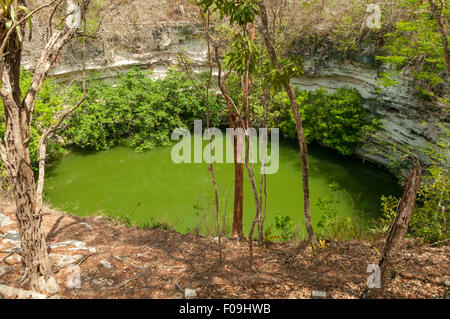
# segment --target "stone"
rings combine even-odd
[[[2,265],[4,266],[0,266],[0,276],[4,276],[2,275],[6,274],[11,271],[11,267],[10,267],[7,265]]]
[[[68,255],[54,254],[50,254],[50,257],[56,259],[56,264],[60,267],[62,268],[72,264],[81,258],[83,257],[80,255]]]
[[[13,247],[15,248],[6,249],[5,252],[8,253],[14,253],[21,254],[21,248],[17,247]]]
[[[49,245],[50,248],[54,248],[70,246],[71,245],[75,246],[75,248],[80,249],[86,249],[86,244],[83,242],[74,240],[70,240],[68,241],[62,242],[54,244]]]
[[[184,294],[185,299],[193,299],[197,297],[197,293],[195,289],[192,289],[186,288]]]
[[[327,297],[327,293],[323,291],[312,290],[312,296],[311,294],[312,299],[326,299]]]
[[[160,44],[160,49],[162,50],[166,50],[172,43],[172,39],[165,34],[163,34],[161,43]]]
[[[92,284],[99,286],[103,284],[103,282],[99,280],[95,279],[93,279],[92,282]]]
[[[21,258],[22,258],[20,254],[20,252],[17,254],[14,254],[6,258],[5,261],[6,262],[10,264],[20,263],[21,262]],[[4,251],[8,252],[8,250],[6,250]]]
[[[10,226],[8,225],[12,224],[12,222],[9,216],[6,216],[0,213],[0,227],[1,227]]]
[[[87,223],[83,222],[79,224],[82,225],[89,229],[90,230],[94,230],[92,226]]]
[[[20,240],[20,236],[18,232],[16,231],[9,231],[5,233],[5,237],[8,239],[16,241],[19,241]]]
[[[185,14],[185,10],[183,5],[179,5],[178,7],[174,8],[174,13],[177,15],[183,15]]]
[[[113,267],[112,266],[111,263],[105,260],[101,260],[100,263],[102,266],[109,269]]]
[[[87,250],[92,253],[96,253],[96,249],[92,247],[86,247],[86,244],[83,242],[74,240],[70,240],[68,241],[62,242],[54,244],[49,245],[49,248],[54,248],[70,246],[72,245],[76,247],[73,247],[67,249],[69,250]]]
[[[23,299],[30,299],[28,298],[35,299],[46,299],[47,297],[46,295],[38,293],[34,291],[28,290],[19,289],[0,284],[0,294],[4,295],[5,297]]]
[[[46,282],[45,279],[43,276],[41,276],[38,281],[39,287],[40,290],[49,294],[54,294],[58,292],[59,291],[59,287],[54,277],[50,277]]]

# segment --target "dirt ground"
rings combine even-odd
[[[218,264],[217,240],[210,237],[200,237],[190,234],[185,235],[162,229],[148,229],[128,228],[103,217],[80,218],[46,208],[43,220],[50,256],[55,263],[56,279],[61,290],[52,297],[65,298],[184,298],[184,288],[196,289],[197,298],[311,298],[312,290],[326,291],[329,298],[358,298],[366,284],[369,275],[366,271],[368,264],[377,262],[378,254],[375,248],[382,250],[382,240],[376,243],[351,241],[329,242],[315,256],[306,243],[271,243],[267,247],[255,245],[254,271],[248,268],[248,243],[224,239],[223,246],[224,262]],[[435,247],[415,244],[414,240],[405,240],[395,268],[395,276],[386,289],[385,298],[442,298],[448,288],[443,281],[450,281],[450,246]],[[21,272],[20,256],[17,252],[18,240],[13,205],[4,201],[0,205],[0,213],[10,218],[11,224],[0,228],[0,284],[18,288],[17,282]],[[79,285],[73,285],[76,269],[75,265],[79,267]]]

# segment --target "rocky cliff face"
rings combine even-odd
[[[405,80],[400,79],[397,87],[389,87],[381,93],[376,93],[379,69],[364,63],[351,60],[329,58],[320,62],[312,57],[306,57],[304,65],[306,77],[300,79],[296,78],[292,79],[293,84],[302,90],[314,90],[324,87],[331,92],[343,86],[352,87],[358,89],[365,100],[365,106],[369,112],[383,120],[383,131],[375,138],[356,149],[355,154],[360,157],[384,165],[388,165],[392,156],[401,155],[403,147],[408,147],[419,151],[430,142],[436,142],[439,138],[441,130],[438,123],[449,126],[450,119],[433,106],[425,105],[416,97],[414,88]],[[106,52],[90,57],[87,64],[87,71],[97,73],[99,78],[106,79],[114,77],[117,73],[134,66],[154,70],[153,76],[158,77],[165,74],[170,65],[176,64],[178,55],[181,51],[189,58],[197,70],[205,68],[206,60],[206,46],[199,35],[201,27],[190,22],[185,24],[181,22],[150,26],[145,32],[141,32],[140,40],[145,42],[140,46],[146,49],[121,50]],[[63,82],[79,78],[81,74],[81,64],[68,64],[63,62],[52,70],[51,75],[58,81]],[[32,63],[24,61],[25,67],[32,68]]]
[[[426,105],[416,97],[414,87],[404,79],[398,79],[399,83],[396,87],[388,87],[377,94],[378,69],[369,65],[347,60],[329,59],[324,62],[315,62],[311,57],[304,62],[306,77],[301,79],[293,79],[293,84],[304,90],[315,90],[324,86],[328,91],[333,91],[343,86],[357,88],[365,100],[365,107],[373,115],[383,120],[383,131],[379,133],[377,137],[358,147],[355,151],[356,155],[384,165],[388,165],[392,156],[401,154],[405,148],[410,148],[418,151],[424,148],[430,142],[434,143],[438,141],[441,133],[440,123],[448,125],[450,119],[442,114],[442,110],[430,105]]]

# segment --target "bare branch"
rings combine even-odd
[[[34,75],[30,86],[22,103],[24,108],[31,112],[33,112],[37,94],[42,86],[44,80],[49,70],[54,64],[61,50],[64,46],[76,33],[78,26],[70,28],[66,26],[61,30],[54,33],[48,42],[39,59],[36,65]],[[81,8],[81,9],[84,14],[85,8]]]
[[[39,169],[37,187],[37,201],[38,207],[42,207],[43,193],[45,172],[46,154],[46,147],[47,139],[61,124],[65,119],[75,111],[78,107],[82,105],[85,100],[86,100],[87,96],[85,93],[82,98],[71,108],[66,110],[61,116],[57,122],[57,123],[46,129],[42,135],[40,140],[38,149],[39,153]]]
[[[82,86],[83,90],[83,95],[79,101],[72,107],[63,112],[55,124],[44,130],[40,140],[38,149],[39,153],[39,168],[37,186],[37,204],[39,209],[42,209],[43,199],[43,193],[45,174],[46,148],[47,138],[61,125],[64,120],[74,112],[77,108],[83,104],[87,97],[86,84],[86,56],[87,48],[86,29],[87,31],[86,18],[83,7],[83,15],[82,15],[84,31],[83,55],[82,60],[82,66],[83,82]],[[38,63],[42,69],[41,72],[41,77],[36,78],[37,71],[35,71],[35,76],[28,92],[27,91],[27,97],[31,91],[30,99],[30,103],[32,102],[34,107],[36,96],[35,92],[33,100],[33,83],[36,79],[35,85],[42,85],[43,78],[48,70],[48,65],[42,65],[45,61],[51,57],[45,50]],[[76,31],[76,27],[68,30],[65,35],[58,32],[51,38],[61,38],[56,43],[54,48],[58,53],[61,48]],[[26,103],[26,97],[24,100],[25,105],[29,107],[31,105]],[[69,33],[70,37],[66,38]],[[61,45],[59,49],[57,45]],[[47,69],[44,73],[45,67]],[[51,39],[50,43],[52,43]]]
[[[46,41],[47,39],[48,41],[49,36],[51,36],[53,32],[52,29],[52,24],[53,18],[59,6],[62,1],[63,0],[60,0],[54,7],[52,10],[52,12],[49,19],[49,25],[47,29]]]

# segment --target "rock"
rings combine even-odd
[[[29,298],[34,299],[46,299],[47,297],[46,295],[35,292],[34,291],[19,289],[0,284],[0,294],[10,298],[27,299]]]
[[[103,284],[103,282],[99,280],[95,279],[93,279],[92,281],[92,285],[93,284],[97,286],[99,286]]]
[[[50,254],[50,257],[52,257],[56,259],[56,264],[60,267],[65,267],[72,264],[81,258],[83,257],[80,255],[66,255],[54,254]]]
[[[444,280],[442,281],[443,283],[446,287],[450,287],[450,280]]]
[[[92,226],[87,223],[83,222],[79,224],[82,225],[83,225],[90,230],[94,230]]]
[[[312,299],[326,299],[327,297],[327,293],[323,291],[312,290],[312,296],[311,294]]]
[[[0,213],[0,227],[1,227],[10,226],[8,225],[12,224],[12,222],[9,216],[6,216]]]
[[[86,244],[83,242],[74,240],[71,240],[67,241],[49,245],[49,248],[53,248],[64,247],[72,245],[76,247],[68,248],[68,250],[88,250],[92,253],[96,253],[96,249],[92,247],[86,247]]]
[[[100,264],[104,267],[109,269],[113,267],[112,266],[111,263],[105,260],[101,260],[103,261],[100,261]]]
[[[59,291],[59,287],[54,277],[50,277],[46,282],[45,279],[43,276],[41,276],[38,281],[40,290],[49,294],[54,294],[58,292]]]
[[[364,106],[371,115],[383,118],[383,125],[379,132],[382,137],[379,141],[372,140],[355,148],[355,155],[388,166],[394,151],[398,155],[402,155],[405,146],[418,151],[416,155],[424,159],[428,156],[420,150],[429,142],[438,140],[442,130],[439,126],[438,122],[446,122],[445,118],[438,120],[441,110],[433,110],[424,106],[415,93],[414,89],[405,78],[396,78],[398,86],[385,88],[381,94],[376,93],[379,86],[378,72],[383,70],[384,66],[378,69],[362,61],[343,60],[331,58],[322,63],[313,56],[304,60],[304,71],[311,77],[293,78],[292,84],[300,89],[309,91],[324,87],[330,92],[334,92],[341,87],[346,86],[358,89],[364,99]],[[394,150],[387,152],[376,151],[375,147],[382,150],[388,149],[388,145],[398,146]]]
[[[7,253],[14,253],[21,254],[21,248],[17,247],[13,248],[7,249],[4,251]]]
[[[161,43],[160,44],[160,49],[162,50],[166,50],[172,43],[172,39],[165,34],[163,34]]]
[[[186,288],[184,294],[185,299],[193,299],[197,297],[197,293],[195,289],[192,289]]]
[[[21,262],[21,256],[19,254],[15,254],[13,255],[12,255],[5,259],[6,262],[10,264],[13,264]],[[8,252],[8,250],[4,250],[7,252]]]
[[[177,15],[183,15],[185,14],[185,10],[183,5],[179,5],[178,7],[174,8],[174,13]]]
[[[81,249],[86,249],[86,244],[83,242],[74,240],[70,240],[68,241],[62,242],[54,244],[49,245],[49,248],[53,248],[64,247],[72,245],[76,247],[74,248]]]
[[[20,241],[20,236],[18,232],[16,231],[9,231],[5,233],[5,237],[10,240],[15,241]]]

